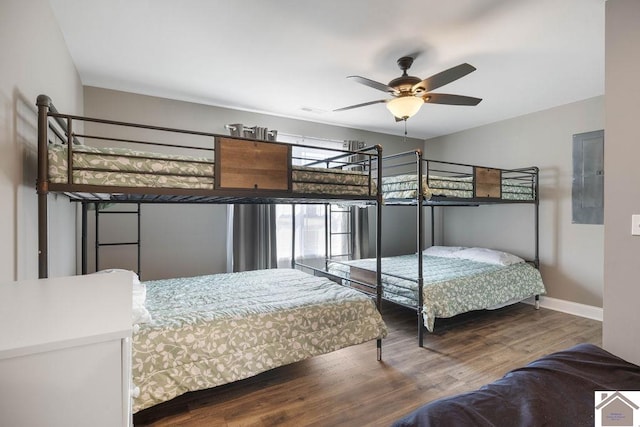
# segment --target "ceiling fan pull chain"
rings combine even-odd
[[[405,117],[404,122],[404,132],[403,143],[406,143],[407,133],[407,120]]]

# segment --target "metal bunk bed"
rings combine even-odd
[[[424,239],[425,224],[422,209],[428,207],[431,211],[431,246],[435,245],[435,207],[472,206],[503,204],[529,204],[533,207],[534,223],[534,259],[526,261],[538,270],[539,266],[539,221],[538,168],[501,169],[458,163],[424,159],[421,149],[383,157],[383,176],[380,187],[385,206],[416,206],[416,254],[422,254],[425,248]],[[390,262],[385,267],[385,261],[410,257],[409,256],[384,258],[380,265],[383,291],[382,299],[416,310],[418,317],[418,345],[423,347],[425,321],[423,317],[425,304],[424,297],[425,281],[424,256],[414,256],[408,261],[417,270],[410,275],[395,271],[389,271],[389,266],[400,267]],[[373,289],[371,285],[374,281],[373,270],[369,269],[368,260],[342,261],[332,260],[329,269],[333,274],[339,274],[355,287]],[[401,282],[415,282],[415,295],[397,298],[389,289]],[[539,294],[535,294],[535,306],[539,308]],[[407,291],[398,286],[402,293]],[[434,316],[430,322],[436,321]]]
[[[39,271],[41,278],[48,275],[47,193],[63,193],[73,201],[83,203],[209,203],[225,204],[246,203],[322,204],[329,203],[378,205],[377,214],[381,215],[381,195],[377,192],[375,183],[380,181],[381,171],[379,167],[382,150],[380,146],[369,147],[359,151],[331,150],[334,154],[322,160],[306,160],[296,156],[295,147],[288,144],[231,137],[219,134],[85,117],[59,113],[47,95],[40,95],[37,100],[38,112],[38,176],[37,181],[39,229]],[[109,159],[128,158],[133,162],[139,159],[153,161],[148,152],[125,153],[117,148],[112,151],[89,151],[79,140],[105,141],[122,146],[133,144],[165,151],[187,150],[206,153],[207,157],[169,157],[163,153],[158,155],[158,162],[173,162],[173,168],[190,167],[195,164],[208,170],[176,174],[177,183],[159,184],[147,182],[172,177],[173,172],[156,171],[116,171],[108,164]],[[83,133],[76,130],[79,123],[123,129],[156,131],[179,137],[197,136],[208,140],[207,145],[189,145]],[[90,174],[107,175],[111,173],[145,178],[144,182],[93,182]],[[57,158],[61,163],[51,170],[52,157]],[[301,167],[292,165],[294,160],[304,163]],[[78,167],[83,156],[88,156],[84,164]],[[53,156],[49,147],[56,147],[57,153]],[[357,167],[365,172],[352,172]]]
[[[48,193],[64,194],[73,202],[82,203],[83,273],[86,273],[87,213],[89,205],[126,203],[145,204],[159,203],[190,204],[324,204],[332,202],[377,206],[377,255],[381,250],[381,195],[375,184],[381,180],[381,146],[375,146],[356,151],[334,150],[324,160],[302,158],[290,144],[259,140],[251,140],[204,132],[70,115],[59,113],[48,96],[40,95],[37,100],[38,112],[38,172],[37,176],[38,216],[39,277],[48,277]],[[359,340],[376,339],[377,357],[381,361],[382,338],[387,332],[379,313],[381,303],[380,286],[366,297],[337,285],[340,280],[322,272],[305,273],[294,270],[282,274],[291,278],[304,273],[301,282],[312,282],[309,288],[325,285],[332,287],[326,294],[340,304],[340,296],[348,297],[346,309],[332,308],[336,315],[345,317],[344,312],[354,313],[355,320],[345,319],[352,325],[360,319],[363,334]],[[291,357],[281,363],[290,363],[309,356],[351,345],[335,336],[331,349],[314,346],[309,352],[283,351]],[[151,397],[137,407],[143,409],[160,401]],[[215,279],[227,284],[228,276],[241,273],[222,273]],[[208,382],[209,386],[220,385],[219,378]],[[146,151],[138,151],[129,147],[144,147]],[[255,282],[256,272],[248,278]],[[325,298],[321,291],[316,298]],[[302,308],[294,308],[299,311],[310,313]],[[175,391],[170,398],[184,391]],[[253,371],[245,375],[254,375],[259,372]],[[371,309],[364,307],[372,301]],[[137,342],[134,337],[134,356]],[[346,333],[340,329],[336,335]]]

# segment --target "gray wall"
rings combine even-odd
[[[399,137],[272,116],[146,96],[92,87],[84,87],[85,114],[90,117],[97,117],[223,134],[227,134],[224,124],[241,123],[251,126],[263,126],[289,134],[338,140],[353,139],[366,141],[368,145],[382,144],[385,155],[422,147],[423,141],[410,138],[405,142]],[[142,273],[145,280],[178,276],[224,272],[227,265],[226,234],[226,205],[192,205],[170,206],[144,205],[143,209],[142,232],[143,245],[142,256]],[[404,225],[415,221],[415,212],[410,209],[384,209],[383,216],[384,255],[406,253],[415,249],[414,228]],[[107,247],[101,254],[101,268],[118,266],[128,268],[135,268],[135,252],[121,247],[115,250]],[[107,218],[102,223],[101,232],[103,236],[111,235],[120,240],[116,233],[124,234],[123,239],[134,230],[131,219],[109,220],[112,225],[106,224]]]
[[[606,29],[605,46],[606,50],[605,109],[606,113],[605,144],[605,228],[604,309],[603,342],[606,349],[636,364],[640,364],[640,333],[637,327],[640,323],[640,236],[631,236],[631,214],[640,214],[640,169],[638,161],[640,154],[640,145],[638,137],[638,120],[640,112],[638,77],[640,73],[640,52],[637,47],[640,40],[640,3],[636,0],[608,0],[606,4]]]
[[[0,201],[0,280],[17,280],[38,277],[37,232],[37,198],[35,190],[37,137],[36,132],[37,120],[35,102],[37,96],[42,93],[52,96],[58,109],[77,114],[82,113],[82,86],[48,2],[44,0],[3,0],[0,4],[0,51],[3,55],[0,64]],[[50,236],[50,276],[75,274],[75,210],[65,197],[49,196]]]
[[[550,297],[598,307],[602,307],[604,226],[600,225],[586,225],[572,224],[571,205],[572,165],[572,134],[604,129],[604,96],[586,100],[429,140],[425,144],[426,157],[436,159],[506,168],[536,166],[540,167],[540,250],[541,272]],[[478,245],[509,251],[529,259],[533,258],[533,207],[525,205],[473,207],[469,208],[445,208],[443,223],[443,239],[448,245]],[[609,137],[605,134],[606,146]]]

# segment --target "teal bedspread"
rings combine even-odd
[[[438,257],[423,255],[423,314],[427,330],[433,331],[435,319],[439,317],[444,318],[474,310],[493,308],[545,293],[545,289],[539,270],[526,263],[521,263],[505,266],[483,263],[462,259]],[[416,306],[418,299],[418,256],[414,254],[382,258],[382,272],[383,298],[406,305]],[[343,278],[349,278],[349,265],[375,271],[375,258],[338,263],[331,263],[328,271]]]
[[[119,148],[99,148],[83,145],[78,145],[73,147],[73,172],[72,180],[74,184],[105,186],[190,189],[209,190],[214,189],[214,162],[212,158],[155,153]],[[369,174],[364,172],[316,167],[293,166],[291,172],[292,194],[311,194],[347,196],[375,196],[377,190]],[[50,144],[48,149],[49,177],[52,183],[65,184],[68,180],[68,153],[65,145]]]
[[[474,198],[474,186],[472,177],[453,177],[431,176],[422,175],[422,186],[424,198],[428,200],[433,196],[442,196],[460,198]],[[417,196],[417,175],[413,174],[400,175],[382,178],[382,187],[383,199],[387,200],[394,199],[415,199]],[[501,183],[501,199],[506,200],[515,200],[530,201],[535,200],[535,192],[532,183],[513,179],[503,179]]]
[[[186,392],[208,388],[249,377],[273,368],[385,336],[386,327],[372,299],[359,292],[322,278],[291,269],[266,270],[144,282],[147,290],[146,306],[152,317],[151,322],[140,325],[140,329],[133,334],[133,381],[141,390],[139,397],[134,400],[134,412],[173,398]]]

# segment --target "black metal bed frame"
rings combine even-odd
[[[220,134],[86,117],[59,113],[48,96],[42,95],[37,97],[38,117],[38,169],[36,186],[38,198],[38,266],[40,279],[48,277],[48,192],[67,194],[71,201],[82,203],[82,229],[83,273],[86,273],[86,225],[88,204],[105,202],[114,203],[160,204],[165,203],[196,204],[234,204],[238,203],[253,204],[324,204],[334,202],[376,205],[377,218],[376,257],[378,261],[377,282],[375,299],[377,308],[381,311],[381,276],[380,272],[382,197],[380,192],[376,190],[374,183],[381,182],[382,147],[378,145],[358,150],[327,150],[335,154],[323,160],[302,159],[294,156],[289,147],[288,174],[288,190],[249,189],[221,188],[217,185],[220,179],[214,179],[215,186],[211,189],[144,187],[130,187],[107,185],[91,185],[74,183],[73,172],[80,169],[73,166],[73,146],[80,144],[79,139],[87,139],[146,145],[174,149],[204,150],[215,155],[215,148],[123,138],[77,133],[74,126],[75,122],[93,123],[103,125],[164,132],[175,135],[186,135],[210,138],[214,141],[220,138],[247,140]],[[291,190],[291,160],[305,160],[304,166],[314,166],[323,165],[327,168],[347,169],[358,168],[369,174],[367,195],[349,195],[314,193],[296,193]],[[48,146],[52,140],[67,146],[67,183],[57,183],[49,181]],[[377,339],[377,358],[381,361],[381,339]],[[270,141],[250,140],[261,143],[283,145],[287,144]],[[314,271],[314,274],[328,276],[326,272]],[[295,147],[308,147],[303,144]]]
[[[530,187],[532,198],[524,200],[512,200],[501,197],[479,197],[475,195],[471,197],[457,197],[434,195],[428,199],[424,198],[423,175],[429,181],[429,172],[450,174],[452,180],[463,176],[472,178],[473,191],[475,192],[476,182],[471,172],[464,169],[485,168],[480,166],[467,164],[432,160],[423,158],[422,150],[418,149],[383,157],[383,172],[386,177],[395,175],[389,171],[401,169],[400,174],[405,173],[416,174],[416,196],[410,199],[385,199],[384,206],[408,206],[416,208],[416,242],[417,254],[421,254],[425,248],[423,240],[425,226],[422,209],[427,207],[431,208],[431,246],[435,245],[435,208],[461,206],[475,207],[483,205],[510,204],[532,204],[534,209],[534,259],[529,261],[535,268],[539,269],[539,171],[537,167],[515,169],[499,169],[507,178],[519,181]],[[417,282],[418,288],[418,300],[415,306],[383,298],[390,302],[416,310],[418,321],[418,344],[421,348],[424,342],[423,295],[424,278],[423,257],[418,255],[418,263],[417,280],[390,273],[383,274]],[[539,295],[535,295],[535,308],[539,309]],[[357,284],[363,286],[371,286],[363,282],[355,280]],[[378,264],[377,269],[380,277],[381,264]],[[380,184],[380,193],[384,193]]]

